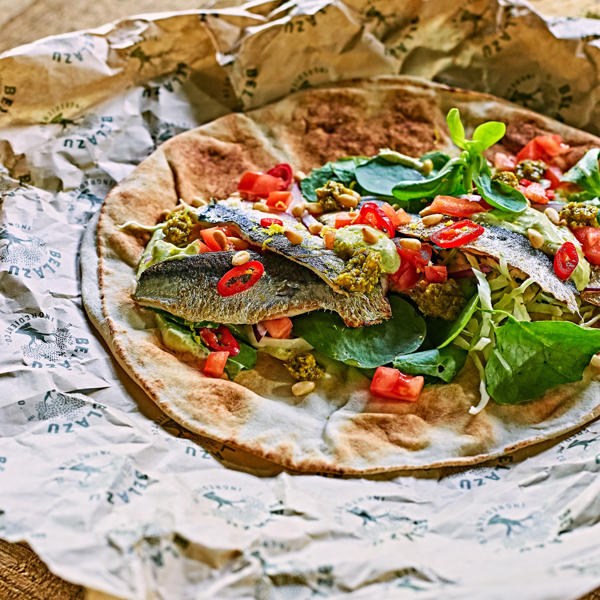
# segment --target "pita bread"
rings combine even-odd
[[[493,97],[399,76],[300,92],[253,112],[229,115],[168,140],[110,192],[102,208],[97,229],[98,271],[92,275],[98,280],[103,335],[120,364],[163,411],[188,429],[298,471],[343,474],[359,474],[477,463],[559,435],[580,426],[600,414],[600,385],[587,369],[582,382],[555,388],[537,401],[518,406],[500,406],[491,402],[483,412],[473,417],[467,410],[479,401],[477,373],[469,363],[452,384],[427,386],[417,404],[374,402],[368,391],[368,380],[353,369],[340,366],[320,383],[316,392],[299,399],[290,394],[291,379],[279,361],[260,353],[256,369],[242,372],[234,382],[204,377],[191,357],[179,356],[161,346],[151,311],[139,308],[131,299],[137,262],[149,238],[147,233],[119,229],[119,225],[133,219],[151,226],[180,199],[193,204],[195,199],[222,198],[234,191],[242,170],[263,170],[283,161],[304,172],[345,155],[371,155],[384,146],[412,155],[452,148],[444,117],[451,107],[458,107],[468,130],[489,119],[506,121],[508,133],[498,148],[515,152],[538,133],[559,133],[572,149],[565,159],[572,164],[591,146],[600,146],[598,138]]]

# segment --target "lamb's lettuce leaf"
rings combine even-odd
[[[600,196],[600,174],[599,161],[600,149],[596,148],[587,151],[585,155],[568,171],[563,175],[562,180],[568,182],[577,184],[582,188],[588,197],[596,197]]]
[[[412,375],[423,375],[440,379],[445,382],[451,382],[464,365],[467,357],[467,352],[455,346],[449,346],[444,348],[420,351],[410,354],[397,356],[393,362],[393,366],[404,373]]]

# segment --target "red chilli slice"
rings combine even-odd
[[[571,242],[564,242],[556,253],[553,264],[556,275],[562,280],[567,280],[571,275],[579,263],[579,257],[575,245]]]
[[[264,266],[258,261],[250,261],[242,265],[236,266],[223,275],[217,284],[217,290],[220,295],[226,297],[231,296],[246,291],[256,284],[264,272]]]
[[[276,165],[267,171],[267,174],[280,179],[284,182],[286,191],[289,188],[292,182],[293,177],[293,173],[292,169],[290,165],[286,163],[282,163]]]
[[[200,335],[205,344],[213,351],[224,351],[228,352],[230,356],[234,356],[240,353],[240,345],[225,325],[220,325],[217,329],[209,328],[200,328]]]
[[[275,218],[265,218],[261,219],[260,224],[262,227],[267,228],[274,224],[277,225],[283,226],[283,222],[279,219]]]
[[[395,229],[390,219],[380,207],[375,202],[366,202],[362,207],[355,223],[360,224],[369,225],[387,233],[389,238],[393,238],[395,234]]]
[[[467,219],[454,223],[449,226],[439,230],[431,235],[430,239],[433,243],[442,248],[450,248],[462,246],[478,238],[484,232],[484,228],[480,225],[475,223]]]

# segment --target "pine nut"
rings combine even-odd
[[[270,212],[269,207],[263,202],[258,201],[260,202],[255,202],[253,205],[253,209],[256,210],[263,212]]]
[[[421,247],[421,241],[416,238],[400,238],[399,242],[402,248],[409,250],[418,251]]]
[[[231,247],[236,250],[245,250],[249,248],[249,244],[246,241],[239,238],[233,237],[227,237],[227,239]]]
[[[208,204],[208,200],[205,199],[200,196],[194,196],[191,200],[190,204],[195,207],[200,207]]]
[[[293,394],[296,396],[302,396],[306,395],[314,390],[316,386],[315,382],[311,381],[301,381],[292,385],[291,389]]]
[[[319,215],[323,214],[324,211],[322,206],[320,203],[312,202],[307,202],[306,204],[305,202],[305,207],[308,212],[313,215]]]
[[[376,243],[378,241],[378,237],[376,235],[372,230],[367,227],[363,227],[362,232],[363,238],[366,243],[371,245]]]
[[[243,251],[239,251],[234,254],[232,258],[232,265],[234,266],[238,266],[244,264],[250,260],[250,253],[244,250]]]
[[[419,214],[420,216],[424,216],[432,214],[435,214],[435,210],[429,205],[420,211]]]
[[[222,250],[226,250],[227,249],[229,244],[228,243],[227,237],[224,232],[220,230],[216,230],[213,235],[213,237],[216,243],[220,246]]]
[[[303,171],[299,170],[298,170],[294,172],[294,178],[296,182],[299,182],[306,177],[306,175]]]
[[[427,227],[431,227],[436,225],[440,223],[443,219],[443,215],[439,214],[431,214],[426,216],[421,219],[423,226]]]
[[[531,228],[527,230],[528,237],[532,247],[538,249],[542,247],[544,243],[544,238],[541,233],[534,229]]]
[[[422,174],[426,176],[429,175],[432,171],[434,167],[434,165],[431,159],[425,159],[422,164],[421,171]]]
[[[308,227],[309,232],[313,235],[319,235],[324,226],[321,222],[317,222],[315,223],[311,223]]]
[[[345,193],[338,196],[337,200],[340,205],[345,208],[355,208],[358,203],[358,197]]]
[[[298,204],[293,206],[292,211],[291,211],[293,216],[297,218],[300,218],[306,210],[305,205],[304,203],[300,203]]]
[[[560,222],[560,216],[557,210],[552,207],[547,207],[544,212],[547,217],[553,224],[558,225]]]
[[[596,371],[600,372],[600,354],[595,354],[592,358],[590,364],[591,367]]]
[[[300,244],[303,240],[303,238],[302,234],[297,231],[289,229],[285,231],[285,235],[290,242],[291,243],[295,245],[296,245]]]
[[[333,248],[335,240],[336,234],[336,232],[332,230],[327,230],[323,236],[325,248],[330,250]]]

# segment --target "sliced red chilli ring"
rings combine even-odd
[[[470,220],[466,219],[453,224],[437,231],[430,236],[430,239],[433,243],[442,248],[450,248],[462,246],[471,242],[483,234],[484,228],[480,225],[475,223]]]
[[[372,202],[366,202],[362,206],[358,216],[355,221],[356,224],[360,224],[369,225],[387,233],[389,238],[393,238],[395,233],[395,229],[390,219],[376,203]]]
[[[234,295],[246,291],[256,284],[264,272],[264,266],[258,261],[250,261],[233,268],[223,275],[217,284],[217,290],[220,295],[225,297]]]
[[[293,173],[292,169],[290,165],[286,163],[282,163],[276,165],[267,171],[267,174],[280,179],[284,182],[285,186],[284,189],[288,189],[292,182],[293,177]]]
[[[267,228],[271,226],[272,225],[276,225],[283,226],[283,222],[279,219],[275,218],[265,218],[261,219],[260,224],[262,227]]]
[[[225,325],[220,325],[217,329],[209,328],[200,328],[200,335],[205,344],[213,351],[227,351],[230,356],[236,356],[240,351],[240,345]]]
[[[571,275],[579,263],[579,257],[575,245],[571,242],[564,242],[555,255],[553,266],[556,274],[561,280],[567,280]]]

